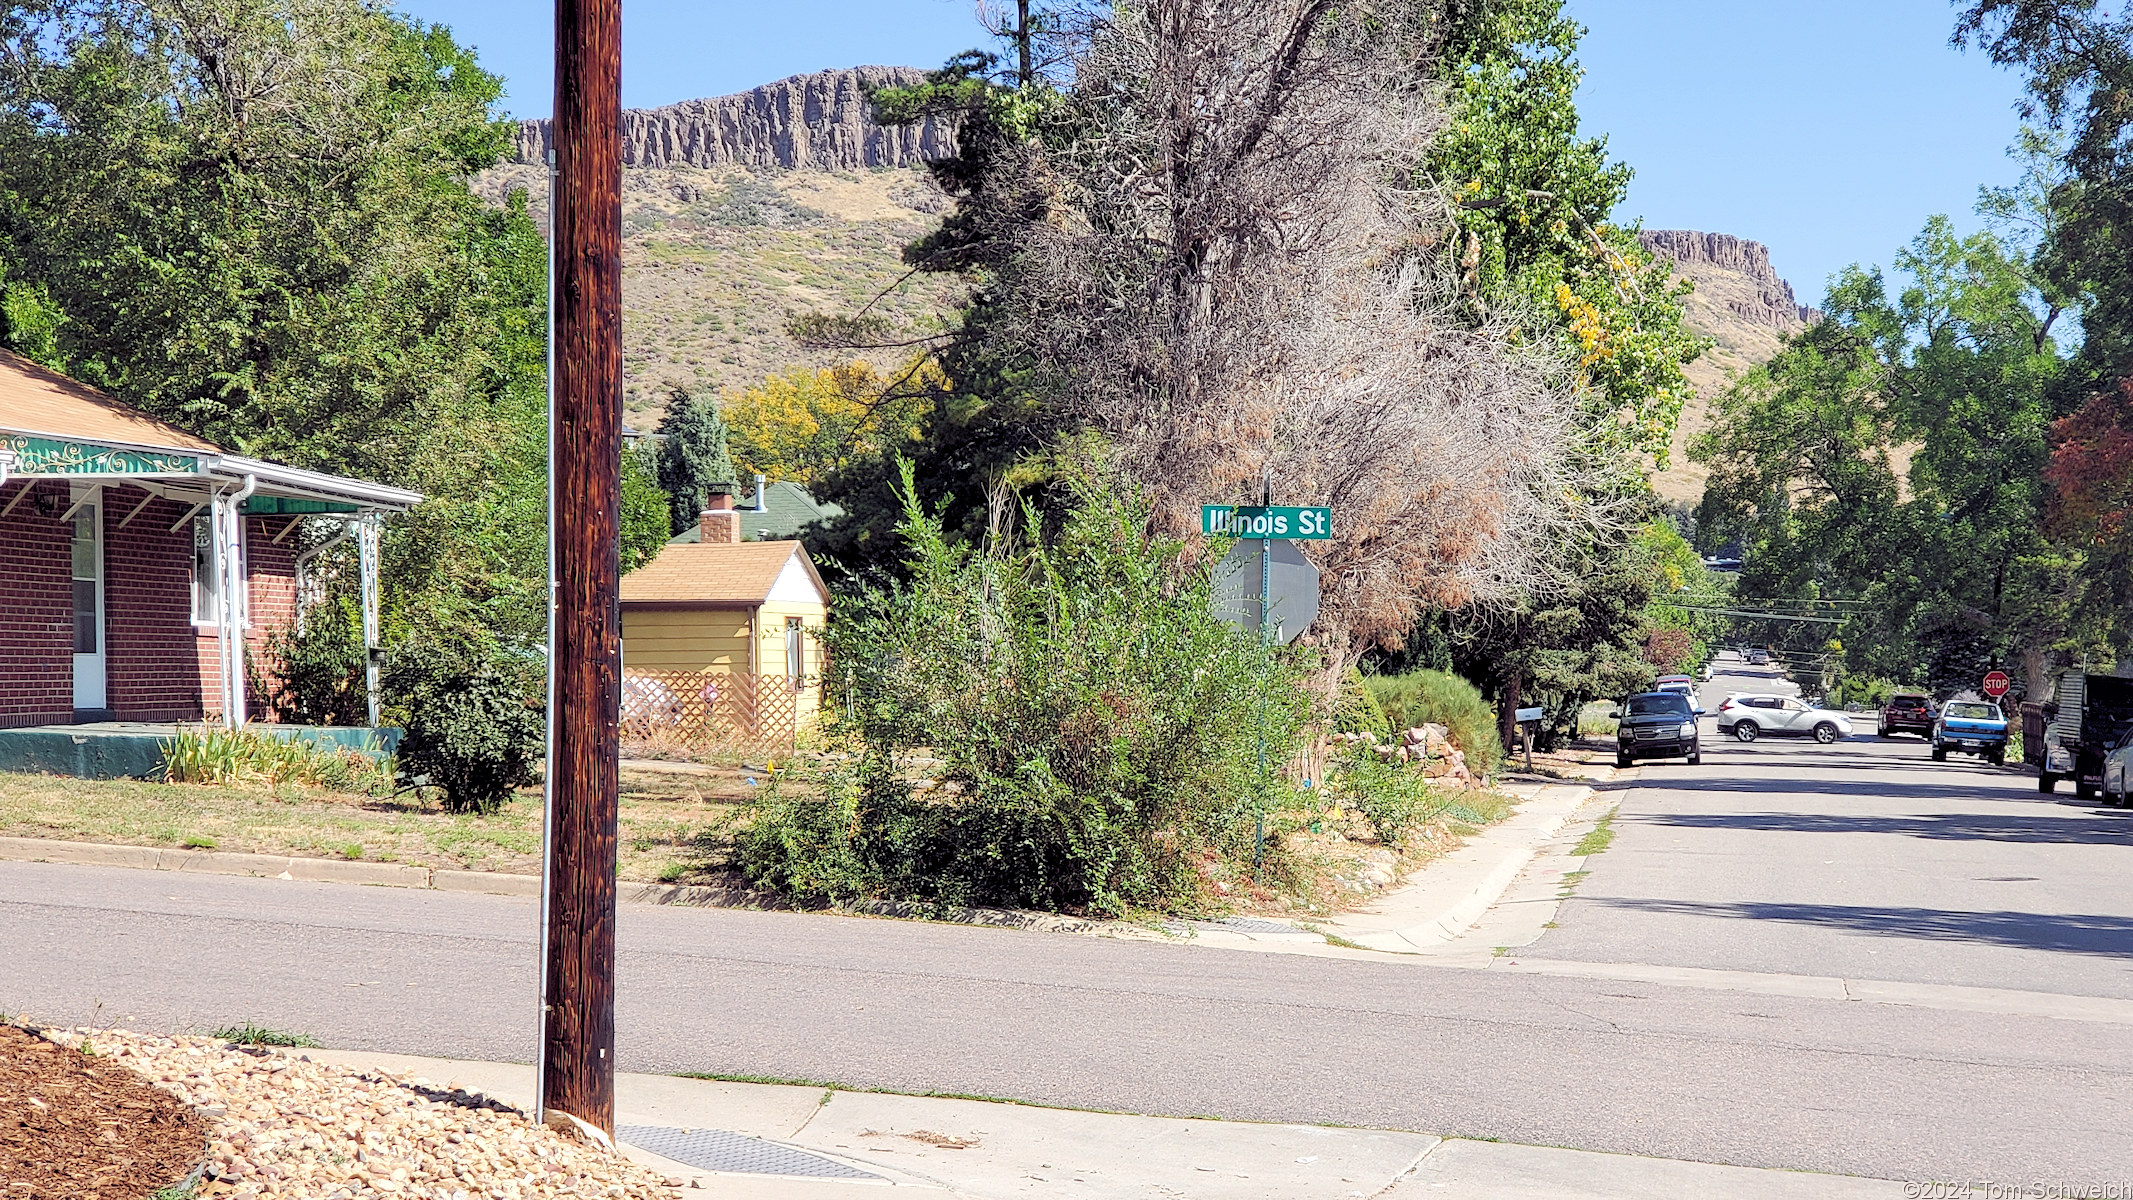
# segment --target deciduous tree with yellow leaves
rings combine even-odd
[[[923,358],[885,374],[863,359],[830,368],[793,367],[750,387],[725,390],[719,404],[729,429],[731,450],[739,472],[809,485],[854,460],[878,457],[914,437],[929,395],[946,389],[947,379],[933,359]]]

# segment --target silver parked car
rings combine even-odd
[[[1853,726],[1845,713],[1812,705],[1798,698],[1766,694],[1738,694],[1728,697],[1718,710],[1718,732],[1736,737],[1741,742],[1750,742],[1761,736],[1805,736],[1826,744],[1853,733]]]
[[[2101,787],[2101,803],[2107,807],[2120,806],[2133,807],[2133,730],[2128,730],[2116,747],[2107,753],[2104,759]]]

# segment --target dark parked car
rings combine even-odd
[[[1688,696],[1678,692],[1648,692],[1629,696],[1621,709],[1612,714],[1618,722],[1617,767],[1628,767],[1636,758],[1685,757],[1692,766],[1700,763],[1700,744],[1695,710]]]
[[[1877,723],[1879,736],[1887,737],[1899,733],[1913,733],[1930,738],[1938,714],[1931,698],[1925,694],[1897,693],[1880,710]]]

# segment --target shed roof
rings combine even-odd
[[[217,446],[119,402],[90,387],[8,351],[0,350],[0,429],[60,439],[119,443],[140,447],[217,453]]]
[[[656,558],[621,579],[621,603],[675,606],[761,605],[769,597],[781,573],[796,556],[825,603],[830,593],[800,543],[793,541],[766,542],[667,544]]]

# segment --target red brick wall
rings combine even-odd
[[[202,716],[202,683],[191,620],[192,525],[189,520],[174,531],[172,527],[191,506],[158,497],[127,521],[147,493],[132,487],[106,487],[104,495],[104,537],[108,702],[114,718],[122,720],[199,720]]]
[[[0,523],[0,728],[72,719],[72,663],[71,530],[54,518],[66,503],[70,490],[65,482],[14,481],[0,491],[0,508],[23,497]],[[62,506],[50,517],[38,512],[39,500]],[[24,498],[24,488],[35,490]]]
[[[148,493],[128,485],[104,488],[107,703],[114,719],[151,721],[196,720],[222,709],[215,629],[191,623],[192,524],[171,528],[189,506],[157,497],[127,520]],[[34,496],[0,521],[0,697],[0,728],[72,721],[71,530],[36,511]],[[265,634],[292,619],[295,599],[294,546],[274,543],[289,517],[247,517],[246,526],[252,621],[246,636],[256,663]],[[70,488],[62,480],[35,485],[64,504]],[[13,498],[20,484],[0,492],[0,507]],[[260,717],[258,698],[248,697],[248,713]]]

